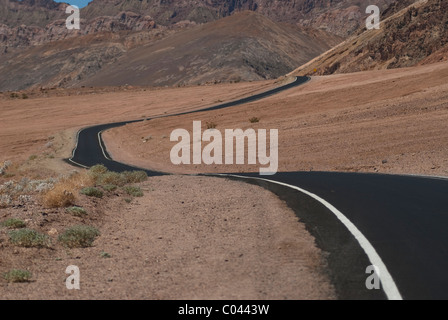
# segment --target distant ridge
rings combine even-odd
[[[10,76],[0,77],[0,91],[48,87],[106,86],[134,85],[151,86],[173,86],[223,82],[235,82],[278,78],[342,41],[342,39],[319,30],[299,28],[293,25],[276,23],[261,15],[250,11],[245,11],[220,20],[175,31],[154,27],[140,31],[129,30],[96,32],[51,42],[4,54],[0,64],[0,74]],[[112,21],[114,26],[120,25]]]

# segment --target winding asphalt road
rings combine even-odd
[[[314,237],[318,246],[328,253],[328,263],[332,279],[340,299],[448,299],[448,178],[395,175],[324,172],[282,172],[264,179],[254,173],[215,175],[231,179],[236,179],[259,185],[270,190],[286,201]],[[101,139],[101,132],[108,129],[143,120],[138,120],[95,126],[81,130],[78,134],[77,146],[73,152],[73,156],[68,161],[72,164],[84,167],[89,167],[101,163],[111,170],[119,172],[129,170],[141,169],[111,160]],[[307,82],[310,78],[298,77],[295,81],[287,85],[250,97],[204,109],[164,116],[165,117],[225,108],[261,99]],[[381,289],[366,289],[366,279],[370,284],[372,277],[371,273],[366,273],[366,268],[371,265],[378,266]],[[144,170],[151,176],[163,175],[166,173]]]

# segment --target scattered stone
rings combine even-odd
[[[58,233],[57,229],[53,228],[51,228],[47,233],[48,235],[53,236],[58,234]]]

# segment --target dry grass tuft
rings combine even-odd
[[[76,200],[76,195],[79,189],[95,185],[94,179],[86,172],[82,173],[76,173],[66,178],[61,179],[60,181],[56,183],[54,187],[43,195],[42,199],[44,206],[51,208],[63,207],[67,207],[73,205]]]

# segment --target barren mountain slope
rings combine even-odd
[[[294,74],[321,74],[343,73],[377,69],[387,69],[412,66],[425,63],[443,61],[448,59],[448,2],[444,0],[423,0],[411,5],[382,21],[380,30],[365,30],[354,36],[332,49],[297,69]]]
[[[293,70],[295,66],[302,64],[319,54],[339,40],[323,32],[310,30],[308,34],[303,30],[293,26],[277,24],[258,14],[247,11],[217,21],[199,26],[173,35],[156,43],[136,48],[114,64],[81,83],[86,86],[101,85],[117,85],[125,83],[133,85],[179,85],[225,81],[255,80],[275,78]]]
[[[46,87],[69,87],[78,84],[81,80],[94,74],[100,70],[106,65],[114,63],[119,57],[125,54],[131,48],[139,44],[155,41],[167,33],[158,29],[154,29],[144,32],[120,32],[94,33],[90,35],[69,38],[37,46],[32,46],[23,50],[13,51],[3,55],[0,61],[0,91],[12,91]]]
[[[395,0],[163,0],[93,0],[89,5],[81,10],[81,19],[87,23],[100,17],[113,16],[125,11],[129,11],[139,15],[153,17],[158,24],[169,25],[184,20],[188,20],[200,23],[210,22],[230,15],[236,12],[248,10],[255,11],[277,22],[297,23],[302,26],[309,26],[322,29],[344,37],[355,31],[363,22],[365,15],[365,8],[369,5],[378,5],[383,11]],[[22,25],[44,27],[56,20],[66,18],[65,10],[66,4],[62,3],[57,3],[52,0],[0,0],[0,23],[10,27],[17,27]]]
[[[65,9],[68,4],[55,2],[52,0],[0,0],[0,24],[4,24],[10,27],[14,27],[22,25],[36,26],[43,27],[57,19],[61,19],[68,16],[65,13]]]
[[[246,11],[221,20],[175,33],[166,39],[166,35],[175,31],[164,28],[155,28],[139,32],[94,32],[88,35],[48,43],[41,46],[34,46],[17,53],[13,52],[6,54],[0,63],[0,72],[7,76],[0,78],[0,90],[19,90],[38,87],[61,87],[117,85],[172,85],[224,81],[256,80],[281,76],[316,56],[327,50],[342,39],[322,31],[305,30],[287,24],[277,24],[258,14]]]
[[[323,29],[341,36],[346,36],[357,29],[362,24],[365,13],[365,8],[369,5],[377,5],[384,9],[395,0],[167,0],[163,1],[157,0],[132,0],[128,1],[118,0],[93,0],[81,13],[88,19],[102,15],[113,15],[121,11],[131,11],[152,16],[157,23],[165,25],[184,20],[189,20],[201,23],[213,21],[230,15],[236,12],[248,10],[255,11],[277,22],[297,23],[302,26],[310,26]]]

